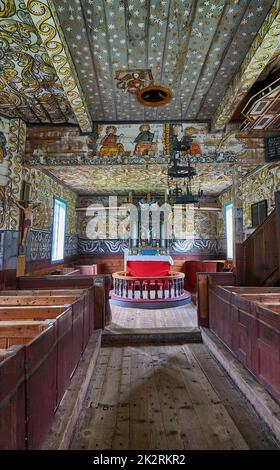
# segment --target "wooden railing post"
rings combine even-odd
[[[155,280],[155,299],[158,299],[158,280]]]

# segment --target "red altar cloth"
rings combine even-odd
[[[166,276],[169,274],[171,266],[168,261],[137,261],[127,261],[126,270],[126,274],[137,277],[146,277],[144,276],[150,277],[157,276],[155,277]]]

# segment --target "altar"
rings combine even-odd
[[[125,270],[128,275],[135,276],[167,276],[169,273],[173,264],[173,260],[171,256],[165,255],[129,255],[126,260],[126,265]]]
[[[168,275],[174,262],[171,256],[167,254],[160,254],[155,251],[147,250],[145,254],[140,253],[136,255],[127,250],[124,254],[124,271],[128,274],[134,276],[143,276],[164,275]]]
[[[172,271],[173,260],[171,256],[167,254],[143,255],[141,253],[137,255],[127,253],[125,257],[125,262],[124,271],[113,273],[113,289],[110,302],[115,305],[126,307],[149,309],[172,308],[187,304],[191,301],[191,294],[184,290],[184,273]]]

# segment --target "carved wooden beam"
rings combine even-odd
[[[263,23],[245,58],[221,102],[212,120],[212,128],[216,130],[224,128],[230,119],[238,105],[245,96],[266,66],[274,56],[276,52],[280,50],[280,0],[276,0]]]
[[[75,115],[82,132],[90,132],[92,129],[92,122],[79,81],[78,77],[67,46],[52,0],[24,0],[30,15],[46,49],[48,55],[60,81],[64,91],[70,103],[72,109]]]

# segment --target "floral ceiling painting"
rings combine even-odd
[[[167,165],[150,164],[148,165],[130,165],[125,167],[122,165],[111,165],[80,167],[48,167],[48,171],[80,194],[127,195],[131,190],[135,196],[149,193],[150,192],[154,195],[164,195],[165,191],[168,186]],[[219,193],[232,184],[232,176],[233,164],[219,164],[213,173],[213,164],[196,164],[197,174],[193,180],[192,184],[192,188],[195,192],[202,188],[207,196],[217,196]],[[244,170],[247,171],[252,168],[247,166]]]
[[[273,0],[214,0],[149,0],[54,0],[58,17],[72,57],[75,64],[78,75],[93,121],[118,121],[211,120],[223,96],[222,90],[226,90],[237,72],[273,3]],[[170,103],[160,108],[148,108],[139,104],[132,93],[119,86],[120,71],[150,69],[155,83],[170,88],[173,98]]]
[[[68,100],[62,88],[58,77],[40,37],[34,25],[25,2],[21,0],[10,0],[1,2],[0,21],[0,112],[9,118],[19,117],[27,122],[36,123],[44,122],[51,123],[75,123],[76,120]]]

